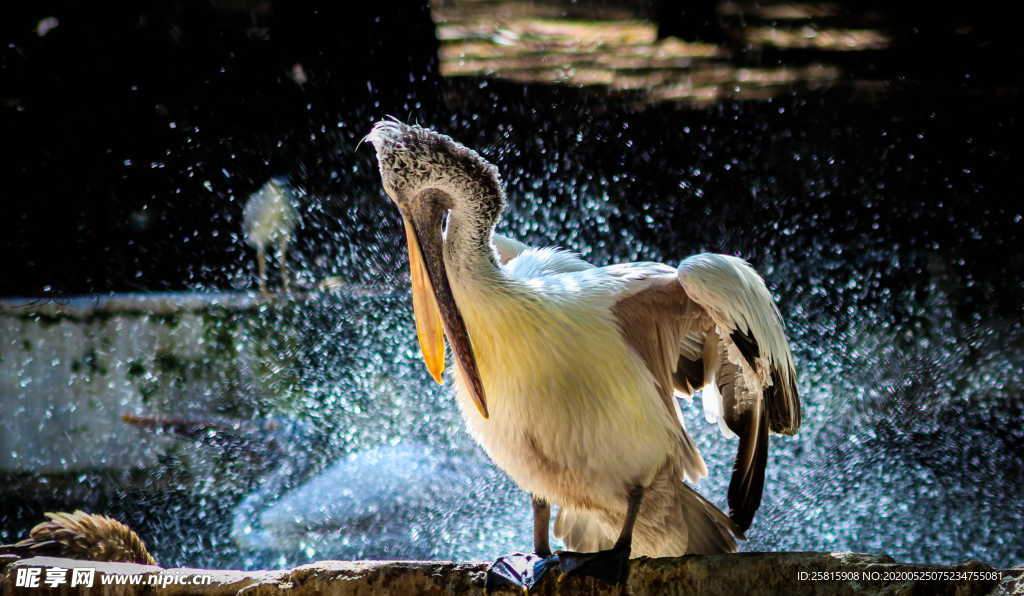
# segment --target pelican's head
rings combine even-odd
[[[417,333],[426,366],[440,384],[445,364],[443,337],[447,336],[454,358],[481,414],[488,416],[486,400],[467,329],[451,291],[443,257],[443,220],[449,211],[457,212],[468,228],[487,231],[483,243],[489,242],[489,234],[504,205],[497,169],[474,151],[457,143],[449,137],[418,126],[410,126],[394,120],[377,122],[365,139],[376,149],[384,190],[397,207],[403,219],[408,247]]]
[[[406,205],[412,207],[429,203],[441,204],[444,209],[456,209],[485,223],[494,223],[505,205],[497,168],[473,150],[458,143],[446,135],[414,125],[407,125],[396,120],[387,120],[376,123],[365,139],[376,149],[384,191],[401,209]]]

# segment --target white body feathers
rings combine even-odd
[[[717,542],[707,536],[728,525],[719,511],[680,483],[683,477],[693,483],[707,474],[704,463],[686,432],[677,406],[670,416],[661,397],[661,389],[643,359],[627,341],[612,310],[617,301],[671,278],[685,283],[695,301],[713,300],[724,321],[755,319],[769,314],[730,301],[731,290],[743,294],[751,280],[742,274],[752,270],[740,260],[719,255],[700,255],[683,262],[678,271],[657,263],[636,263],[596,268],[567,252],[550,249],[520,249],[495,235],[497,252],[504,265],[493,275],[451,275],[453,291],[467,324],[490,403],[490,419],[481,418],[458,374],[454,375],[460,406],[469,429],[493,460],[529,492],[563,508],[555,529],[573,549],[610,548],[625,515],[627,488],[634,485],[649,487],[634,536],[633,556],[670,556],[693,552],[689,532],[698,531],[700,545]],[[705,415],[724,429],[722,399],[715,389],[705,396]],[[745,267],[740,274],[715,276],[716,267]],[[459,263],[448,263],[449,271],[458,271]],[[752,303],[763,310],[763,298]]]

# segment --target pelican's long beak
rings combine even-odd
[[[409,255],[410,273],[412,289],[412,297],[417,335],[425,365],[437,383],[443,383],[442,374],[445,367],[444,340],[443,324],[439,308],[413,226],[408,219],[403,216],[403,220]]]
[[[401,210],[408,247],[414,314],[418,338],[426,367],[436,381],[441,384],[445,365],[444,338],[446,334],[453,352],[454,359],[469,389],[475,404],[483,418],[489,417],[484,390],[467,330],[452,293],[443,259],[443,241],[441,229],[441,211],[435,207],[421,213],[408,214]]]

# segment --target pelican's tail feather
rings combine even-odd
[[[683,521],[688,533],[686,554],[715,554],[736,552],[737,548],[736,538],[745,539],[743,534],[732,520],[717,507],[687,485],[683,484],[679,497]]]
[[[658,478],[647,490],[633,532],[631,557],[665,557],[689,554],[714,554],[734,552],[738,549],[736,539],[745,539],[743,533],[727,515],[687,485],[665,475]],[[617,515],[566,507],[560,509],[555,525],[555,535],[562,540],[568,550],[580,552],[592,552],[609,549],[614,545],[624,521],[624,505]]]
[[[609,533],[609,528],[597,516],[588,511],[565,507],[561,507],[555,523],[554,532],[556,537],[561,539],[568,550],[579,552],[595,552],[609,549],[614,545],[615,537]]]
[[[679,481],[677,476],[670,477],[660,476],[648,489],[645,499],[647,507],[641,506],[641,513],[634,528],[632,556],[664,557],[691,554],[715,554],[735,552],[737,548],[736,538],[744,538],[742,532],[727,515],[689,486]]]

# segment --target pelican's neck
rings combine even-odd
[[[465,280],[480,276],[486,278],[501,275],[491,242],[495,223],[500,212],[500,199],[496,197],[474,197],[467,199],[456,200],[449,214],[445,233],[444,252],[445,264],[450,276]]]

